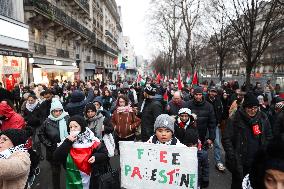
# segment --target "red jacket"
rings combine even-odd
[[[6,78],[6,89],[11,92],[14,88],[14,86],[16,82],[14,78],[13,77],[11,81],[9,78]]]
[[[2,125],[0,125],[0,130],[5,131],[5,130],[13,128],[14,129],[21,129],[25,127],[25,123],[24,118],[13,110],[10,106],[5,103],[1,102],[3,103],[0,103],[0,115],[3,115],[7,118],[4,120],[2,120]]]

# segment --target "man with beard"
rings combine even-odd
[[[52,99],[54,95],[53,94],[51,90],[47,90],[45,91],[44,92],[44,101],[40,104],[41,116],[41,122],[42,122],[50,115],[50,111]]]
[[[145,88],[144,89],[144,99],[140,107],[140,109],[139,113],[141,116],[141,133],[142,141],[144,142],[148,141],[150,137],[154,134],[154,124],[157,117],[161,114],[162,114],[162,105],[155,97],[156,91],[157,93],[157,89],[156,85],[152,84],[147,84]]]
[[[182,99],[182,96],[180,91],[175,91],[172,100],[168,103],[166,111],[167,111],[167,115],[168,113],[171,117],[172,115],[174,116],[178,115],[178,112],[180,109],[185,107],[185,103]]]
[[[224,131],[223,140],[223,146],[226,153],[226,166],[232,174],[232,180],[231,189],[242,189],[242,181],[245,175],[249,173],[255,155],[257,151],[261,148],[266,146],[272,138],[272,133],[269,121],[266,114],[259,110],[259,103],[256,97],[253,93],[249,93],[244,96],[244,100],[242,106],[239,107],[233,116],[229,118],[227,126]]]
[[[206,100],[213,106],[215,114],[216,122],[216,137],[214,143],[214,157],[216,164],[216,166],[217,170],[222,171],[220,172],[225,171],[225,168],[222,162],[221,157],[221,153],[222,149],[221,144],[221,137],[220,126],[222,119],[223,111],[223,107],[222,102],[217,93],[217,91],[216,87],[211,87],[207,96],[206,95]]]
[[[200,87],[194,88],[193,97],[194,95],[193,100],[190,100],[187,105],[187,108],[191,109],[192,113],[196,114],[197,116],[197,125],[199,136],[200,141],[201,139],[202,144],[206,144],[211,145],[215,139],[216,120],[213,106],[208,102],[205,99],[203,95],[203,89]],[[208,130],[209,136],[207,140],[206,141],[206,136]]]
[[[229,117],[231,117],[237,110],[242,104],[244,99],[244,95],[246,94],[245,90],[241,89],[236,89],[235,93],[236,97],[237,98],[233,100],[229,110]],[[233,97],[234,99],[234,94]]]

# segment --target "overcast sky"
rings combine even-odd
[[[129,36],[132,44],[134,46],[136,55],[143,55],[144,58],[149,58],[149,53],[147,49],[146,35],[147,31],[146,28],[145,15],[149,5],[150,0],[116,0],[118,6],[121,6],[122,13],[123,31],[123,35],[125,36]]]

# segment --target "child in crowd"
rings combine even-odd
[[[174,136],[174,118],[173,118],[167,114],[160,114],[156,119],[154,125],[154,129],[155,135],[151,136],[149,140],[147,141],[150,143],[158,144],[175,145],[182,145],[178,139]]]
[[[192,113],[190,109],[186,108],[181,108],[178,112],[178,117],[177,115],[174,128],[175,130],[175,134],[176,138],[180,140],[180,142],[184,144],[184,142],[185,132],[188,130],[196,130],[196,120],[197,116],[193,113]]]
[[[202,145],[200,141],[198,139],[198,132],[197,128],[193,129],[189,129],[185,130],[185,132],[183,140],[183,144],[184,144],[189,147],[197,147],[198,149],[197,155],[198,157],[198,187],[199,189],[206,188],[209,186],[209,169],[208,154],[206,150],[202,149]]]

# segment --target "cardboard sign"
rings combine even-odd
[[[183,146],[155,144],[127,141],[121,141],[119,145],[120,149],[121,182],[123,187],[129,189],[135,188],[136,189],[196,189],[198,184],[198,170],[197,147],[190,148]]]

